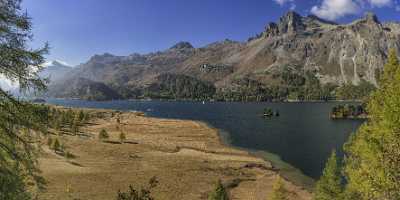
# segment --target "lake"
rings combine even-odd
[[[342,146],[347,140],[350,134],[356,130],[363,122],[358,120],[330,120],[329,114],[332,107],[339,104],[335,102],[323,103],[252,103],[230,102],[208,102],[204,104],[200,102],[154,101],[116,101],[100,102],[77,100],[48,99],[47,103],[75,107],[114,109],[126,111],[133,110],[145,112],[149,116],[153,117],[197,120],[205,122],[219,130],[223,138],[232,146],[249,150],[258,155],[264,156],[280,168],[284,168],[288,174],[292,172],[298,174],[298,169],[305,175],[316,179],[321,175],[325,162],[333,149],[337,150],[339,155],[342,155]],[[269,119],[265,119],[261,116],[265,107],[279,110],[280,116]]]

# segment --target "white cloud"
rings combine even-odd
[[[290,6],[290,10],[295,10],[296,8],[296,4],[292,3]]]
[[[400,12],[400,2],[398,1],[394,1],[394,5],[396,6],[394,6],[396,11]]]
[[[0,74],[0,89],[5,90],[3,91],[8,91],[13,90],[18,88],[18,83],[14,82],[13,82],[4,76],[5,75]]]
[[[335,20],[344,16],[357,14],[366,9],[372,8],[393,7],[397,10],[400,10],[400,8],[398,8],[397,1],[391,0],[322,0],[322,2],[320,5],[316,5],[311,8],[311,12],[319,17],[330,20]]]
[[[289,2],[293,2],[293,0],[273,0],[273,1],[282,6],[287,3]]]
[[[311,13],[312,13],[319,17],[330,20],[334,20],[343,17],[347,15],[355,14],[359,13],[361,8],[360,7],[357,3],[352,0],[323,0],[322,4],[319,6],[313,6],[311,9]]]
[[[378,7],[391,6],[393,2],[392,0],[368,0],[368,1],[372,7]]]
[[[296,0],[273,0],[273,1],[281,6],[285,6],[283,5],[288,4],[290,5],[289,9],[291,10],[295,10],[296,6],[295,2],[294,1]]]

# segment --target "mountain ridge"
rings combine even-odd
[[[316,79],[319,81],[311,81],[321,89],[328,85],[334,85],[338,87],[346,85],[358,85],[366,83],[377,86],[377,78],[386,60],[388,48],[394,48],[400,51],[400,24],[392,22],[388,23],[381,23],[374,13],[367,13],[364,18],[359,19],[347,24],[339,24],[321,19],[315,16],[302,16],[294,12],[290,11],[276,22],[269,23],[263,32],[245,42],[239,42],[228,40],[216,42],[196,49],[188,42],[180,42],[165,50],[146,54],[132,54],[128,56],[115,56],[110,54],[96,55],[89,59],[89,61],[76,67],[64,79],[57,82],[80,78],[103,83],[118,93],[124,98],[134,98],[143,97],[144,92],[150,86],[163,79],[156,78],[164,74],[173,74],[191,77],[195,80],[199,80],[213,84],[217,92],[240,93],[234,95],[242,95],[257,96],[256,99],[273,99],[273,94],[264,95],[259,93],[273,90],[277,87],[284,90],[280,95],[288,97],[293,93],[297,93],[297,98],[312,98],[318,94],[308,95],[304,85],[293,85],[282,77],[285,72],[290,77],[294,77],[306,80]],[[256,92],[249,94],[242,94],[248,85],[239,85],[249,81],[257,86]],[[50,87],[53,91],[62,91],[61,87]],[[57,92],[51,93],[57,97]],[[178,79],[183,78],[176,75]]]

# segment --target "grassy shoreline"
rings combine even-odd
[[[100,112],[102,117],[93,119],[80,130],[92,138],[81,138],[77,136],[66,135],[58,136],[61,141],[75,157],[68,160],[56,154],[45,146],[39,161],[44,177],[48,182],[48,188],[40,197],[44,199],[62,199],[67,196],[80,199],[92,199],[103,200],[115,198],[117,190],[127,188],[130,184],[139,187],[147,182],[150,177],[157,176],[160,186],[153,191],[155,199],[206,199],[207,195],[213,188],[216,181],[220,178],[227,187],[232,198],[239,199],[264,199],[269,196],[272,186],[279,174],[276,169],[272,167],[271,163],[246,151],[231,147],[223,143],[218,130],[209,126],[205,123],[196,121],[154,118],[144,116],[140,113],[130,112],[124,112],[102,109],[85,109],[94,112]],[[285,185],[291,193],[291,199],[302,200],[307,200],[311,198],[310,192],[286,179]],[[103,129],[107,130],[110,137],[106,142],[97,139],[99,131]],[[125,143],[116,142],[122,126],[127,139]],[[121,116],[121,126],[117,129],[117,120]]]

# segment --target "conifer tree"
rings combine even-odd
[[[278,177],[276,181],[273,186],[273,191],[270,199],[273,200],[289,200],[289,193],[284,187],[284,185],[281,177]]]
[[[220,180],[219,179],[215,187],[214,191],[212,191],[209,195],[208,200],[229,200],[229,198],[227,192],[225,188]]]
[[[43,114],[48,114],[48,110],[43,109],[43,107],[24,102],[14,97],[6,91],[0,88],[0,195],[0,199],[29,199],[24,180],[29,179],[34,181],[38,186],[42,186],[42,180],[38,174],[35,156],[37,152],[33,141],[37,139],[39,133],[47,133],[48,118]],[[38,75],[44,62],[43,54],[47,53],[47,44],[43,49],[32,50],[26,46],[32,37],[31,30],[31,21],[29,17],[21,8],[21,0],[0,0],[0,74],[9,80],[18,84],[22,92],[32,92],[36,93],[45,90],[45,83]],[[34,130],[29,132],[29,136],[21,133],[21,129]]]
[[[60,131],[61,129],[61,120],[57,118],[54,120],[54,128],[56,131]]]
[[[85,116],[85,112],[84,114],[83,110],[80,110],[78,116],[79,123],[80,122],[84,122]]]
[[[355,193],[359,194],[361,200],[393,200],[400,199],[400,101],[400,67],[396,51],[391,49],[388,61],[384,68],[384,72],[380,82],[380,87],[370,98],[367,108],[370,118],[367,122],[360,127],[356,134],[352,135],[349,142],[345,146],[346,157],[345,162],[345,173],[348,183],[347,188],[351,188]]]
[[[119,135],[120,143],[124,143],[126,139],[126,137],[125,133],[121,130],[120,134]]]
[[[104,129],[102,129],[99,133],[98,137],[100,141],[101,140],[104,140],[109,138],[109,136],[106,130]]]
[[[61,150],[61,145],[59,140],[57,139],[59,138],[55,138],[52,145],[52,150],[53,148],[54,152],[57,152]]]
[[[333,151],[330,157],[327,162],[322,176],[319,180],[316,185],[316,188],[314,194],[314,199],[317,200],[341,200],[342,189],[341,170],[338,164],[338,159],[337,159],[335,151]]]
[[[383,74],[381,77],[381,79],[379,81],[381,87],[383,87],[388,84],[392,82],[395,78],[395,76],[398,72],[400,70],[399,67],[399,61],[397,55],[397,51],[394,49],[390,49],[389,51],[388,60],[384,67]]]
[[[53,141],[52,137],[48,137],[47,142],[48,147],[51,149],[52,147]]]
[[[121,124],[121,117],[122,116],[118,115],[116,120],[117,122],[117,124]]]
[[[73,122],[72,120],[71,129],[71,133],[75,135],[79,132],[79,128],[80,118],[79,120],[80,116],[79,115],[75,115]]]

